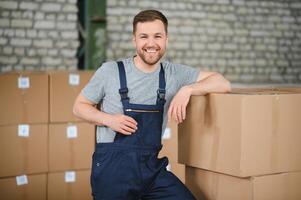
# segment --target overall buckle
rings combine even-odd
[[[123,88],[119,89],[119,93],[122,99],[128,99],[127,93],[128,95],[128,88],[126,87],[127,88]]]
[[[160,87],[157,91],[158,98],[161,100],[165,100],[165,91],[166,93],[165,89],[160,89]]]

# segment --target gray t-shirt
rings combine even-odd
[[[87,99],[97,104],[101,101],[101,111],[111,114],[123,113],[121,99],[119,93],[120,83],[117,62],[106,62],[97,70],[87,85],[83,88],[82,93]],[[127,81],[127,86],[129,90],[128,95],[130,99],[130,103],[151,105],[156,104],[157,94],[157,90],[159,86],[159,73],[160,69],[159,64],[155,71],[150,73],[146,73],[138,69],[133,62],[133,57],[132,57],[122,60],[125,66],[125,69]],[[197,79],[199,73],[199,69],[190,67],[184,65],[174,64],[166,61],[162,61],[162,64],[165,71],[166,89],[166,102],[164,108],[164,120],[162,130],[165,130],[167,121],[167,115],[168,108],[173,97],[182,86],[194,83]],[[102,143],[113,142],[116,133],[108,127],[102,126],[97,126],[97,143]]]

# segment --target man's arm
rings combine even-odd
[[[174,97],[169,107],[168,114],[168,118],[169,120],[173,119],[178,123],[184,122],[182,121],[185,120],[186,116],[186,108],[189,101],[191,95],[205,95],[209,93],[223,93],[230,92],[231,90],[231,83],[220,74],[216,72],[200,72],[196,82],[192,84],[184,86],[180,89]]]
[[[96,104],[92,102],[86,98],[81,94],[79,94],[75,101],[73,108],[73,111],[74,115],[80,118],[96,125],[103,126],[107,126],[116,131],[126,135],[129,135],[137,130],[137,122],[132,118],[122,114],[113,114],[115,115],[110,114],[100,111],[96,108]]]

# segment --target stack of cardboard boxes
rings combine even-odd
[[[187,119],[179,127],[179,162],[186,165],[186,184],[199,200],[296,200],[301,199],[301,124],[301,95],[300,90],[288,89],[274,90],[262,89],[252,90],[237,90],[230,94],[213,94],[206,96],[193,96],[187,108]]]
[[[75,98],[85,83],[90,79],[92,72],[79,72],[75,73],[59,72],[53,73],[23,72],[21,73],[10,73],[0,75],[0,93],[1,97],[0,102],[0,155],[1,159],[0,176],[0,199],[26,199],[30,200],[57,199],[91,199],[89,181],[89,175],[91,166],[91,158],[94,147],[95,139],[95,130],[93,125],[81,122],[72,115],[72,106]]]
[[[0,155],[1,159],[0,176],[0,199],[46,199],[46,190],[48,166],[48,106],[49,102],[48,83],[48,75],[41,73],[19,74],[12,74],[0,75],[0,111]]]
[[[61,72],[54,72],[49,74],[50,82],[50,112],[49,135],[49,168],[47,189],[48,193],[47,194],[48,200],[67,199],[78,200],[87,199],[92,199],[90,185],[91,158],[95,147],[95,126],[91,124],[85,123],[80,120],[73,115],[72,109],[75,99],[83,87],[87,84],[93,73],[91,72],[79,72],[75,73]]]
[[[286,88],[279,90],[238,90],[230,94],[213,94],[206,96],[193,96],[187,108],[187,118],[179,127],[173,122],[169,123],[162,137],[163,148],[160,153],[159,157],[167,156],[170,162],[168,168],[184,182],[198,199],[223,200],[261,200],[265,199],[282,200],[301,200],[301,131],[301,89],[294,89]],[[95,145],[95,126],[81,121],[73,116],[72,109],[75,98],[91,77],[94,72],[78,72],[74,73],[62,72],[42,73],[32,72],[30,73],[12,73],[0,75],[0,155],[1,159],[0,176],[0,199],[56,200],[71,199],[92,199],[89,180],[91,165],[91,158]]]

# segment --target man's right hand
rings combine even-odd
[[[82,119],[99,126],[103,126],[104,125],[111,128],[113,130],[122,134],[129,135],[133,134],[137,129],[137,122],[131,117],[121,114],[110,114],[100,111],[95,107],[95,103],[90,101],[81,94],[79,94],[75,101],[73,108],[73,111],[74,115]]]
[[[133,118],[123,114],[107,114],[107,115],[103,120],[103,124],[109,127],[113,130],[122,134],[126,135],[130,135],[136,131],[137,129],[137,123]]]

